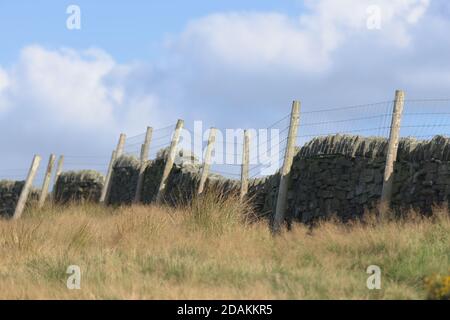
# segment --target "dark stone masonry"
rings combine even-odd
[[[307,223],[326,216],[335,215],[345,220],[360,216],[367,210],[375,208],[381,195],[386,154],[388,140],[383,138],[340,135],[315,138],[302,147],[297,149],[292,168],[288,194],[288,214],[290,219]],[[426,214],[430,213],[433,206],[447,203],[450,197],[450,139],[437,135],[432,140],[422,141],[411,138],[401,139],[394,169],[394,180],[392,206],[396,211],[415,209]],[[173,205],[190,201],[198,189],[202,167],[196,158],[183,150],[179,150],[175,164],[168,179],[164,199],[168,203]],[[98,201],[105,178],[98,173],[93,171],[63,173],[59,178],[54,191],[55,201],[62,203],[73,201]],[[113,205],[125,205],[131,203],[135,194],[140,164],[137,159],[123,155],[114,165],[109,203]],[[261,217],[271,218],[275,209],[280,177],[276,174],[250,181],[248,195],[257,214]],[[166,161],[168,150],[164,149],[159,152],[156,159],[147,161],[145,165],[142,201],[147,205],[155,200]],[[0,215],[11,215],[18,198],[23,182],[11,182],[1,181],[0,186]],[[206,182],[206,189],[211,188],[217,189],[224,193],[239,191],[240,181],[225,178],[219,175],[211,174]]]
[[[341,136],[340,135],[314,139],[300,149],[294,160],[290,183],[288,204],[291,217],[298,221],[307,222],[319,218],[335,214],[345,220],[363,215],[364,211],[373,209],[377,204],[381,196],[386,153],[388,140],[380,138],[365,138],[354,136]],[[401,139],[398,150],[398,156],[394,168],[394,181],[392,203],[392,207],[398,211],[414,209],[423,213],[430,213],[433,205],[441,205],[448,201],[450,194],[450,139],[437,136],[430,141],[420,141],[411,138]]]
[[[100,198],[101,192],[104,182],[104,177],[98,172],[91,170],[86,170],[77,172],[70,171],[61,173],[55,185],[55,189],[53,191],[54,199],[56,203],[63,204],[70,202],[98,202]]]
[[[21,191],[25,183],[24,181],[18,181],[0,180],[0,217],[10,217],[14,214],[15,208],[20,196]],[[30,193],[28,204],[34,201],[37,201],[40,192],[36,189],[32,189]]]

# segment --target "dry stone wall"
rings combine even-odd
[[[313,139],[301,148],[297,149],[292,168],[288,191],[288,219],[308,223],[317,219],[335,214],[345,220],[360,216],[367,210],[373,209],[380,199],[388,140],[383,138],[371,138],[356,136],[336,135]],[[450,139],[438,135],[433,140],[421,141],[410,138],[402,139],[399,144],[397,160],[395,164],[392,204],[397,211],[413,208],[429,214],[433,206],[448,203],[450,196]],[[184,150],[180,150],[168,179],[164,199],[169,205],[190,201],[197,191],[200,179],[202,166],[195,157]],[[104,182],[104,176],[94,171],[61,173],[54,191],[55,200],[60,203],[71,201],[98,201]],[[124,155],[116,161],[113,170],[110,203],[114,205],[130,204],[134,198],[140,165],[138,159]],[[278,173],[264,178],[250,181],[248,196],[257,214],[261,217],[271,218],[275,210],[280,177]],[[168,149],[162,149],[156,159],[145,162],[142,202],[148,204],[155,200],[168,154]],[[1,181],[0,186],[0,216],[10,216],[14,210],[23,182]],[[240,181],[225,178],[211,173],[206,182],[206,190],[216,189],[223,193],[238,192],[240,188]]]
[[[309,222],[319,218],[335,214],[345,220],[360,216],[367,210],[373,209],[377,204],[381,195],[386,154],[388,139],[337,135],[327,137],[315,138],[299,150],[294,160],[289,190],[288,201],[290,218],[304,222]],[[394,182],[392,204],[394,209],[398,212],[412,208],[425,213],[430,213],[433,205],[440,205],[448,201],[450,194],[450,139],[438,136],[429,141],[420,141],[410,138],[402,139],[399,144],[398,155],[394,168]]]
[[[54,199],[56,203],[63,204],[70,202],[95,202],[99,201],[104,182],[104,176],[97,172],[92,170],[86,170],[77,172],[71,171],[61,173],[55,185],[55,189],[53,191]]]
[[[190,201],[197,192],[201,176],[202,166],[197,158],[188,151],[181,150],[177,153],[174,164],[167,180],[166,187],[163,197],[163,201],[173,205]],[[130,204],[134,197],[136,189],[140,163],[135,157],[127,156],[123,156],[116,161],[114,166],[110,196],[110,204],[119,205]],[[148,204],[155,201],[168,155],[168,148],[159,151],[155,159],[145,163],[143,188],[142,193],[142,202]],[[226,193],[239,190],[240,186],[240,181],[227,179],[219,175],[210,174],[205,185],[205,190],[214,189],[226,194]]]
[[[276,208],[276,203],[278,192],[278,188],[280,180],[280,176],[278,172],[276,174],[269,176],[263,178],[253,179],[249,181],[249,187],[247,196],[255,212],[256,216],[262,218],[266,218],[271,219],[273,214]]]
[[[140,167],[140,163],[135,157],[129,156],[122,156],[118,158],[113,167],[113,171],[111,179],[111,186],[109,198],[109,204],[115,205],[126,204],[131,204],[135,196]]]
[[[187,150],[181,150],[177,153],[174,164],[166,184],[166,191],[163,198],[166,202],[174,203],[192,195],[193,190],[198,186],[201,167],[198,163],[198,159],[194,158]],[[169,149],[167,148],[159,151],[155,159],[147,162],[144,174],[144,180],[142,194],[142,199],[143,203],[148,204],[154,202],[156,198],[168,156]]]
[[[172,205],[189,202],[197,192],[201,178],[202,166],[197,158],[185,150],[181,150],[176,157],[174,165],[167,180],[166,189],[162,199],[166,202]],[[154,161],[150,162],[145,171],[143,193],[143,197],[144,203],[149,203],[155,200],[166,161],[167,155],[167,150],[162,150]],[[205,192],[212,189],[217,190],[224,194],[231,192],[237,192],[240,188],[240,181],[225,178],[219,175],[213,174],[209,174],[205,184]]]
[[[24,181],[18,181],[0,180],[0,218],[10,218],[14,213],[16,205],[20,196],[20,194],[25,183]],[[28,204],[32,202],[37,200],[39,196],[39,189],[32,189],[30,193]]]
[[[394,207],[411,208],[427,214],[431,213],[433,206],[438,205],[442,205],[449,202],[450,196],[450,162],[437,159],[424,160],[419,163],[402,161],[396,164],[395,179],[392,202]]]
[[[293,165],[291,180],[288,196],[289,211],[296,219],[306,222],[318,218],[335,214],[345,219],[353,218],[362,215],[365,209],[370,209],[374,208],[381,195],[384,166],[384,159],[351,158],[341,155],[327,156],[323,155],[312,158],[296,158]]]

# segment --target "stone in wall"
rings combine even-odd
[[[257,217],[262,218],[266,218],[271,219],[273,214],[276,208],[276,202],[278,193],[278,189],[280,180],[280,173],[275,174],[261,178],[255,179],[250,180],[249,184],[249,188],[247,196],[252,207]]]
[[[373,209],[380,199],[388,140],[384,138],[341,135],[314,138],[299,150],[294,160],[290,185],[289,208],[289,212],[295,219],[305,222],[335,214],[345,220],[363,215],[364,211]],[[430,213],[434,205],[439,205],[449,201],[450,193],[450,139],[442,136],[437,136],[430,140],[420,141],[413,138],[404,138],[400,140],[397,161],[394,167],[394,182],[392,204],[397,213],[412,208],[424,213]]]
[[[10,218],[14,213],[20,194],[25,183],[25,181],[20,181],[0,180],[0,217],[6,218]],[[31,205],[34,201],[38,200],[40,190],[32,187],[27,204],[27,205]]]
[[[397,163],[395,169],[395,177],[392,202],[395,208],[402,208],[405,210],[412,209],[430,215],[434,206],[441,206],[449,202],[450,196],[450,161],[434,160],[423,160],[419,162],[410,162],[402,161]]]
[[[163,200],[167,203],[174,205],[189,202],[197,192],[201,176],[202,166],[197,157],[187,150],[179,150],[175,159],[174,165],[168,178],[164,195]],[[168,149],[163,149],[158,154],[155,160],[149,162],[145,170],[143,192],[143,199],[144,203],[150,203],[155,200],[159,187],[168,153]],[[216,174],[209,174],[205,184],[205,192],[214,189],[226,195],[227,192],[234,192],[240,189],[240,182],[232,179],[228,179]]]
[[[450,161],[450,138],[442,136],[436,136],[430,140],[423,140],[419,141],[413,138],[402,139],[399,145],[399,149],[401,150],[405,148],[405,143],[407,146],[407,152],[401,152],[400,157],[397,159],[400,161],[415,161],[413,162],[436,160],[446,161]]]
[[[142,194],[142,199],[143,203],[147,204],[155,201],[158,191],[168,156],[169,152],[169,147],[165,148],[166,149],[161,149],[157,154],[154,160],[147,161],[146,166],[144,173],[144,178]],[[176,155],[174,163],[174,167],[172,171],[168,181],[170,186],[171,176],[173,171],[179,172],[175,169],[184,165],[190,164],[194,165],[198,164],[198,159],[193,156],[189,151],[183,150],[179,150]]]
[[[144,204],[148,204],[153,202],[156,198],[158,190],[166,162],[166,158],[157,155],[156,159],[147,162],[147,165],[144,174],[144,178],[142,194],[142,200]]]
[[[388,140],[385,138],[342,135],[313,138],[301,148],[298,148],[294,159],[288,193],[288,208],[289,218],[308,223],[319,218],[335,214],[345,220],[361,216],[365,210],[372,210],[380,199]],[[395,208],[416,208],[423,212],[430,212],[433,205],[448,202],[450,195],[450,139],[441,136],[437,136],[429,141],[420,141],[413,138],[406,138],[399,140],[398,159],[394,167],[395,173],[392,202]],[[164,200],[172,204],[189,201],[197,192],[201,171],[201,165],[193,155],[181,149],[177,154],[174,166],[168,178]],[[115,163],[111,194],[111,204],[129,204],[134,197],[139,167],[139,162],[136,158],[122,157]],[[260,217],[272,217],[275,210],[280,176],[277,174],[258,179],[250,180],[248,197]],[[162,149],[155,159],[146,162],[145,166],[142,198],[144,203],[150,203],[155,200],[168,154],[168,149]],[[207,179],[206,190],[216,189],[225,194],[229,192],[239,192],[240,181],[212,174]],[[85,198],[76,194],[84,194],[74,184],[65,193],[64,200],[75,194],[75,198]],[[81,189],[91,190],[91,186],[85,186]]]
[[[111,178],[111,187],[109,197],[109,204],[116,205],[127,204],[131,204],[135,196],[140,167],[140,161],[136,158],[132,156],[127,155],[123,155],[116,160],[113,167],[113,172]]]
[[[95,202],[99,201],[104,182],[104,177],[98,172],[91,170],[84,170],[82,171],[70,171],[61,173],[55,185],[54,194],[54,198],[55,202],[62,204],[70,202]]]
[[[366,137],[346,135],[339,135],[319,137],[313,139],[300,148],[298,153],[300,158],[309,158],[322,155],[340,155],[349,157],[378,158],[385,158],[387,150],[388,140],[380,137]]]
[[[311,158],[302,158],[298,156],[294,159],[289,189],[288,206],[291,218],[307,223],[326,216],[335,215],[346,220],[362,215],[366,209],[373,209],[381,194],[384,165],[384,160],[342,156],[344,155],[324,155]]]

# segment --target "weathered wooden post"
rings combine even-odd
[[[40,156],[36,155],[35,155],[32,162],[27,178],[23,187],[16,206],[12,219],[19,219],[21,216],[25,207],[30,191],[32,187],[33,181],[35,177],[40,164],[41,158]]]
[[[403,90],[397,90],[395,95],[395,99],[390,130],[390,134],[389,139],[383,182],[381,199],[380,208],[383,213],[389,208],[392,196],[392,192],[394,176],[394,165],[397,158],[397,154],[400,136],[400,128],[402,113],[403,113],[405,94]]]
[[[147,128],[146,134],[144,142],[141,147],[140,162],[140,168],[137,183],[134,201],[134,203],[139,203],[141,199],[142,190],[144,178],[144,174],[146,163],[148,159],[148,155],[152,137],[153,129],[154,128],[148,127]]]
[[[50,156],[42,187],[38,203],[38,208],[42,208],[44,205],[47,197],[51,179],[53,168],[56,158],[55,154],[51,154]]]
[[[277,199],[275,216],[272,227],[272,233],[278,233],[281,231],[281,227],[285,220],[286,214],[287,196],[288,190],[288,186],[292,164],[295,153],[295,147],[298,128],[300,116],[300,101],[294,101],[292,107],[289,132],[282,171],[280,173],[280,181]]]
[[[201,177],[198,189],[198,194],[199,194],[203,193],[206,181],[208,176],[211,163],[211,160],[213,148],[215,144],[216,138],[216,129],[211,127],[208,142],[204,159],[204,161],[202,169]]]
[[[121,132],[119,139],[116,149],[116,157],[119,158],[123,153],[125,145],[126,139],[126,134],[122,133]]]
[[[157,195],[156,200],[157,203],[161,202],[165,191],[167,180],[172,169],[175,160],[180,134],[184,124],[184,120],[178,120],[175,129],[171,143],[165,166],[160,184]]]
[[[53,183],[53,187],[51,195],[52,199],[52,201],[55,201],[56,192],[56,188],[58,180],[63,170],[64,160],[64,155],[60,155],[59,159],[58,160],[55,175]]]
[[[54,179],[54,185],[53,190],[55,190],[55,189],[58,179],[62,172],[64,163],[64,155],[60,155],[60,157],[59,157],[56,169],[56,171]]]
[[[241,181],[240,198],[242,201],[246,195],[248,191],[249,169],[249,157],[250,143],[250,139],[248,130],[245,130],[244,133],[243,153],[242,157],[241,174]]]
[[[124,133],[120,134],[119,140],[115,151],[113,151],[110,162],[108,168],[107,174],[105,178],[105,181],[100,198],[100,203],[107,203],[108,201],[109,194],[111,187],[111,186],[114,164],[117,158],[118,158],[122,155],[124,148],[126,137]]]
[[[116,155],[117,151],[113,149],[112,153],[111,158],[109,163],[107,172],[102,190],[99,202],[104,204],[106,200],[109,190],[109,182],[110,182],[114,164],[116,159]]]

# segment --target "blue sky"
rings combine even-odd
[[[103,155],[106,162],[120,132],[132,135],[143,132],[147,125],[164,126],[182,117],[191,128],[194,120],[203,120],[205,128],[213,125],[222,128],[264,128],[289,112],[292,99],[301,100],[303,110],[312,111],[318,108],[370,103],[392,99],[396,89],[405,89],[408,98],[448,98],[450,94],[450,4],[444,0],[332,0],[280,1],[276,0],[142,1],[0,1],[0,128],[11,135],[0,135],[0,143],[3,151],[0,166],[6,169],[16,167],[26,169],[33,154],[38,153],[47,158],[49,154]],[[81,30],[67,30],[66,25],[66,9],[72,3],[81,8]],[[366,24],[370,17],[367,8],[375,4],[380,10],[380,28],[370,30]],[[331,115],[319,114],[326,121]]]
[[[0,5],[0,33],[2,41],[2,49],[0,53],[0,63],[12,63],[17,56],[17,52],[23,47],[31,43],[39,43],[51,48],[65,46],[81,49],[93,46],[102,48],[113,55],[118,62],[126,62],[131,60],[155,58],[159,54],[161,42],[167,34],[180,32],[188,21],[205,16],[211,13],[231,11],[265,11],[278,12],[289,15],[297,15],[302,8],[301,1],[248,0],[244,1],[231,0],[193,1],[174,0],[168,1],[146,1],[142,0],[124,1],[91,0],[71,1],[57,1],[49,0],[27,1],[22,0],[14,1],[1,0]],[[82,13],[82,29],[78,32],[71,32],[65,28],[65,22],[67,18],[66,9],[71,3],[80,6]]]

